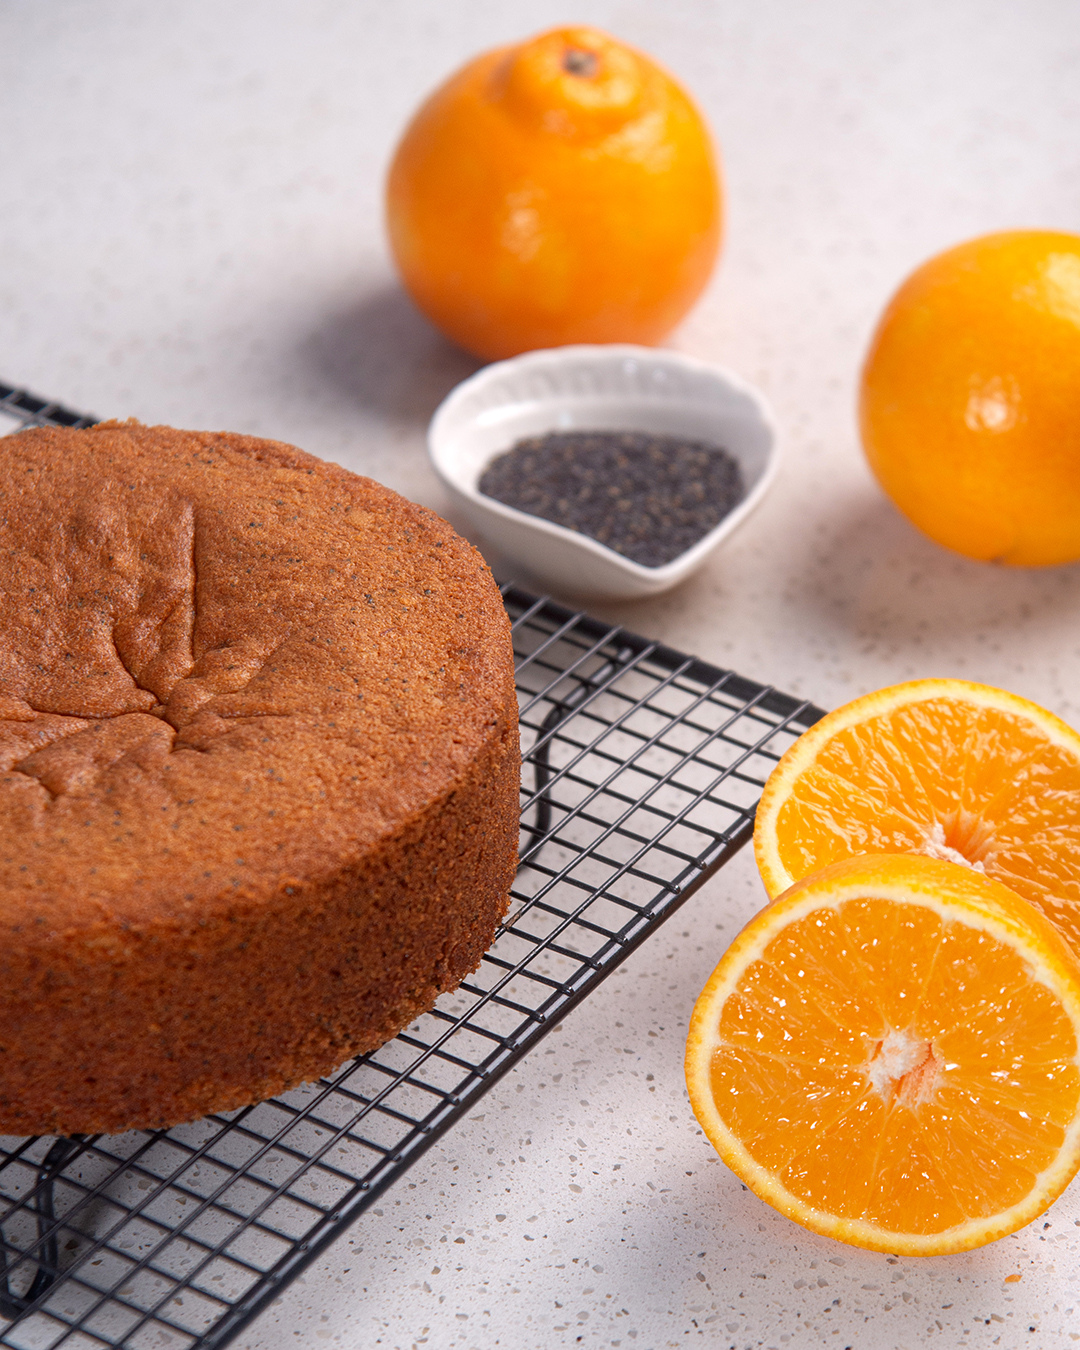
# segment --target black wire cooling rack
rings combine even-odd
[[[222,1347],[555,1025],[749,839],[760,789],[780,752],[822,713],[811,705],[510,586],[503,593],[514,631],[523,751],[521,862],[508,915],[477,972],[393,1041],[315,1084],[246,1109],[172,1129],[59,1140],[0,1138],[0,1344],[20,1350]],[[93,420],[0,384],[0,418],[26,425],[90,425]]]

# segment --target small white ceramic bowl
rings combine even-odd
[[[437,410],[428,429],[428,447],[435,469],[454,501],[480,534],[549,589],[591,598],[632,599],[660,593],[687,577],[749,515],[767,490],[776,470],[775,429],[763,397],[733,374],[674,352],[627,345],[583,345],[536,351],[488,366],[453,389]],[[634,562],[584,534],[508,506],[479,492],[478,481],[490,461],[522,438],[568,430],[619,430],[678,436],[720,445],[740,462],[746,497],[697,543],[664,566],[650,567]]]

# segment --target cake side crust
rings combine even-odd
[[[310,882],[284,876],[276,895],[255,897],[238,891],[231,915],[200,924],[131,926],[109,923],[8,948],[0,957],[6,1008],[0,1032],[0,1134],[113,1133],[132,1128],[159,1128],[259,1101],[324,1074],[389,1039],[477,967],[507,907],[517,847],[519,766],[515,707],[492,726],[490,739],[458,786],[385,845],[350,866]]]

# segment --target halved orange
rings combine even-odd
[[[890,854],[844,860],[793,886],[749,923],[723,957],[694,1007],[685,1070],[692,1106],[705,1132],[728,1166],[765,1201],[811,1230],[866,1248],[910,1255],[933,1255],[970,1249],[1012,1232],[1042,1213],[1070,1181],[1080,1164],[1080,961],[1042,914],[1007,888],[969,868],[925,857]]]
[[[842,858],[876,852],[917,853],[965,864],[998,880],[1040,908],[1080,954],[1080,736],[1062,720],[1026,699],[991,687],[954,679],[926,679],[893,686],[857,699],[823,718],[787,750],[768,779],[756,816],[754,843],[758,866],[770,897],[778,895],[799,878]]]

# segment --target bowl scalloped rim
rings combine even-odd
[[[709,554],[751,514],[772,484],[778,468],[775,423],[762,395],[734,372],[676,352],[616,343],[543,349],[488,365],[455,387],[438,406],[429,426],[428,449],[436,474],[473,525],[506,554],[543,580],[585,596],[624,599],[660,593],[681,581],[703,563]],[[479,492],[476,485],[485,465],[519,438],[496,434],[503,423],[540,422],[547,431],[572,429],[571,408],[610,406],[616,419],[603,429],[639,430],[642,408],[677,414],[670,419],[646,416],[645,421],[671,421],[671,434],[679,434],[678,423],[704,422],[710,401],[719,422],[726,403],[728,433],[699,436],[723,444],[737,422],[755,423],[761,445],[745,498],[696,543],[662,567],[648,567],[623,556],[589,536],[502,503]],[[487,442],[487,448],[473,454],[467,471],[452,451],[469,432]],[[670,386],[673,379],[700,396],[680,401]],[[726,446],[747,473],[747,454],[736,445]],[[638,410],[620,425],[619,405]],[[561,565],[554,564],[555,549],[564,555]]]

